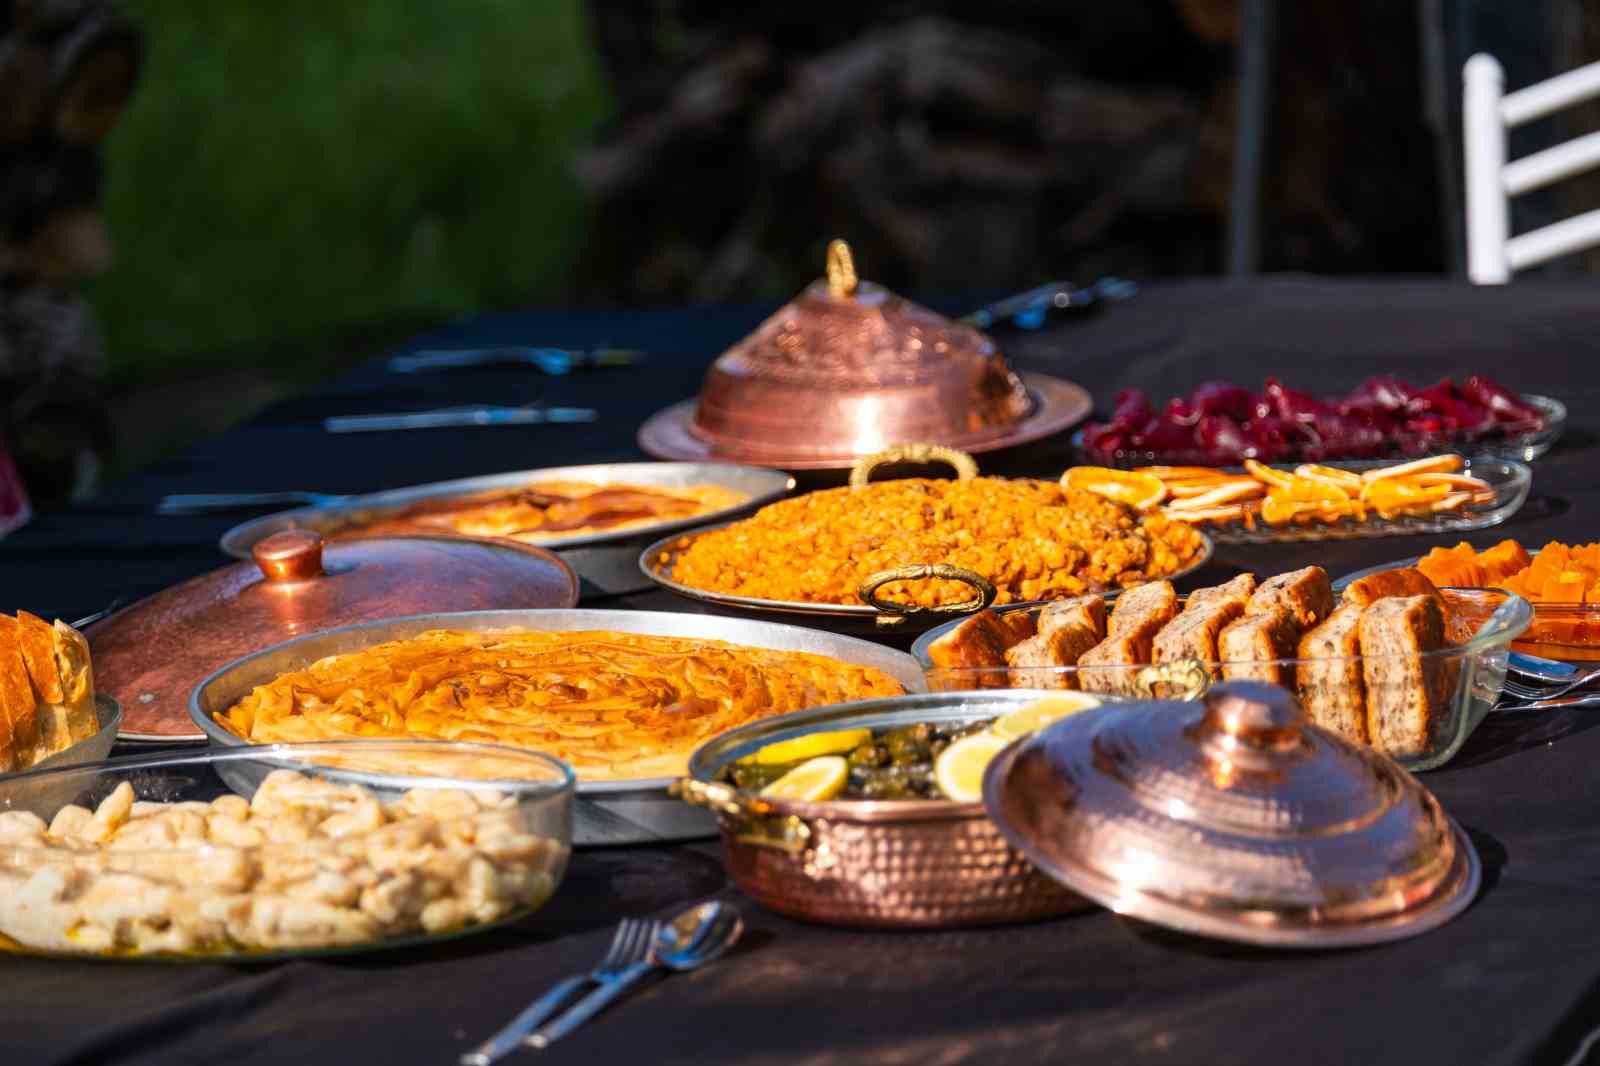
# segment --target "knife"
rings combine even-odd
[[[553,423],[595,422],[598,418],[598,411],[588,408],[550,407],[510,407],[476,406],[410,413],[337,416],[324,419],[324,429],[332,433],[363,432],[473,426],[522,425]]]
[[[564,375],[575,369],[634,365],[642,358],[642,352],[628,349],[567,350],[556,348],[507,346],[509,347],[450,350],[424,350],[392,357],[386,364],[391,372],[410,373],[491,365],[531,365],[552,376]]]

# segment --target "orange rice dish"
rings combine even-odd
[[[694,588],[762,599],[860,605],[857,588],[868,575],[897,566],[944,562],[975,571],[998,587],[997,603],[1069,596],[1121,587],[1174,574],[1199,561],[1205,542],[1191,526],[1156,514],[1140,515],[1124,504],[1048,481],[983,477],[964,481],[905,479],[814,492],[771,504],[749,518],[721,529],[685,538],[672,560],[672,579]],[[878,595],[893,600],[933,606],[969,600],[972,590],[957,581],[891,582]]]

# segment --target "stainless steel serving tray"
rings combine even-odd
[[[444,481],[348,497],[334,503],[299,508],[253,519],[230,528],[220,539],[221,550],[238,559],[251,559],[251,547],[264,537],[287,528],[307,528],[325,536],[359,522],[386,517],[418,503],[469,498],[546,481],[565,480],[598,483],[624,483],[671,488],[716,485],[746,494],[742,503],[685,518],[608,532],[557,536],[529,541],[558,553],[580,577],[583,597],[627,593],[650,587],[639,573],[637,562],[640,550],[661,536],[709,522],[726,521],[782,498],[796,486],[793,477],[781,471],[738,464],[699,462],[637,462],[542,468]]]
[[[763,612],[777,616],[802,616],[837,632],[886,635],[878,625],[880,611],[865,605],[774,600],[699,589],[674,580],[672,573],[675,557],[698,537],[731,526],[736,519],[661,538],[645,549],[638,561],[639,568],[650,581],[683,596],[735,613]],[[904,623],[886,632],[908,637],[949,622],[952,617],[947,613],[925,612],[904,617]],[[1202,540],[1201,554],[1193,564],[1165,578],[1175,582],[1199,570],[1211,560],[1215,544],[1205,532],[1197,530]]]
[[[531,609],[425,614],[337,628],[288,641],[240,659],[211,674],[196,687],[189,700],[190,716],[215,746],[242,746],[245,742],[216,723],[212,716],[227,709],[257,686],[323,658],[440,628],[475,631],[514,630],[609,630],[663,636],[720,640],[749,646],[826,655],[845,662],[877,668],[898,680],[910,693],[927,691],[922,670],[909,655],[871,642],[795,626],[691,614],[619,610]],[[574,812],[574,843],[584,845],[670,841],[716,835],[715,817],[666,795],[670,777],[619,781],[580,781]]]

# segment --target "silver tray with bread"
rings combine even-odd
[[[1390,755],[1410,770],[1432,769],[1450,760],[1495,704],[1504,681],[1509,645],[1532,621],[1529,602],[1501,590],[1438,588],[1411,568],[1383,571],[1346,586],[1336,599],[1326,572],[1314,565],[1257,582],[1254,574],[1241,574],[1224,584],[1181,596],[1164,580],[1126,589],[1116,601],[1087,597],[988,610],[924,633],[911,647],[934,691],[998,687],[1059,688],[1151,698],[1193,698],[1214,682],[1228,678],[1267,681],[1294,691],[1313,724]]]
[[[674,801],[665,793],[700,743],[746,722],[821,705],[926,690],[922,672],[910,655],[877,644],[798,627],[689,614],[615,610],[531,609],[424,614],[332,629],[278,644],[219,669],[196,686],[189,703],[191,718],[216,746],[334,741],[358,737],[495,743],[536,750],[568,762],[577,774],[574,843],[589,844],[655,842],[715,835],[713,816]]]
[[[80,632],[63,622],[48,623],[23,610],[12,617],[0,613],[0,775],[105,759],[115,741],[122,718],[121,706],[113,697],[95,692],[89,647]]]

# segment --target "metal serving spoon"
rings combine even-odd
[[[661,927],[648,957],[590,993],[559,1018],[524,1039],[525,1046],[542,1049],[576,1029],[632,988],[653,971],[664,968],[680,972],[694,969],[719,957],[736,942],[743,930],[742,920],[736,908],[726,902],[708,902],[689,909]]]

